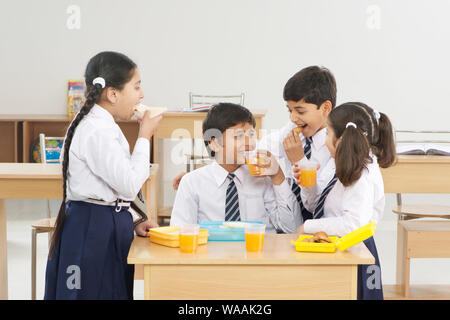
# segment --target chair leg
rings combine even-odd
[[[32,300],[36,300],[36,235],[37,233],[35,228],[32,228],[32,254],[31,281],[31,298]]]
[[[50,202],[50,200],[48,199],[46,199],[47,203],[47,218],[51,218]]]
[[[52,235],[53,237],[53,231],[49,231],[48,234],[48,247],[50,250]]]

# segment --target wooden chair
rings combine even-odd
[[[31,294],[32,300],[36,300],[36,250],[37,234],[44,233],[49,233],[49,246],[50,244],[51,237],[55,227],[54,228],[56,217],[52,217],[54,218],[50,218],[42,219],[37,221],[32,224],[32,262],[31,275],[32,281]]]
[[[385,187],[385,193],[397,193],[397,205],[392,212],[398,215],[397,234],[397,255],[396,276],[398,291],[405,297],[410,296],[410,258],[450,258],[450,221],[446,220],[450,218],[450,206],[446,206],[430,204],[406,205],[402,203],[402,193],[423,194],[450,194],[450,183],[448,179],[450,175],[450,157],[442,156],[399,156],[398,163],[387,169],[382,169],[383,178]],[[435,218],[424,222],[423,218]]]

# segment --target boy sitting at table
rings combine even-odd
[[[294,194],[280,196],[277,188],[284,180],[284,175],[275,159],[266,153],[268,167],[264,176],[257,177],[250,175],[249,170],[245,163],[245,153],[256,149],[255,120],[251,112],[243,106],[230,103],[219,103],[210,109],[203,123],[203,132],[205,144],[209,153],[215,161],[210,164],[186,174],[181,181],[176,196],[171,217],[170,225],[196,224],[202,221],[261,221],[266,225],[266,233],[274,233],[281,228],[283,217],[288,217],[294,214],[293,210],[298,210]],[[265,151],[258,151],[263,155]]]

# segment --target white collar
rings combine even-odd
[[[312,144],[316,147],[314,148],[318,149],[325,145],[326,134],[327,132],[327,128],[325,127],[317,132],[311,137],[312,139]],[[301,136],[302,142],[305,142],[306,138],[302,135]]]
[[[211,165],[212,173],[217,183],[218,187],[219,187],[226,182],[229,172],[222,167],[217,161],[214,161]],[[244,179],[245,165],[241,165],[238,169],[236,169],[233,173],[241,184],[243,183]]]
[[[99,105],[97,104],[95,104],[91,110],[89,114],[91,114],[97,117],[103,118],[103,119],[114,122],[115,123],[114,117],[110,114],[111,113]]]

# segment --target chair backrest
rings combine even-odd
[[[64,137],[47,137],[42,133],[39,135],[40,143],[41,163],[60,163],[60,158],[62,147],[64,141]]]
[[[189,94],[189,105],[191,109],[203,107],[209,107],[217,103],[222,102],[228,102],[237,104],[244,105],[244,100],[245,94],[243,93],[238,94],[234,95],[205,95],[195,94],[191,92]]]

